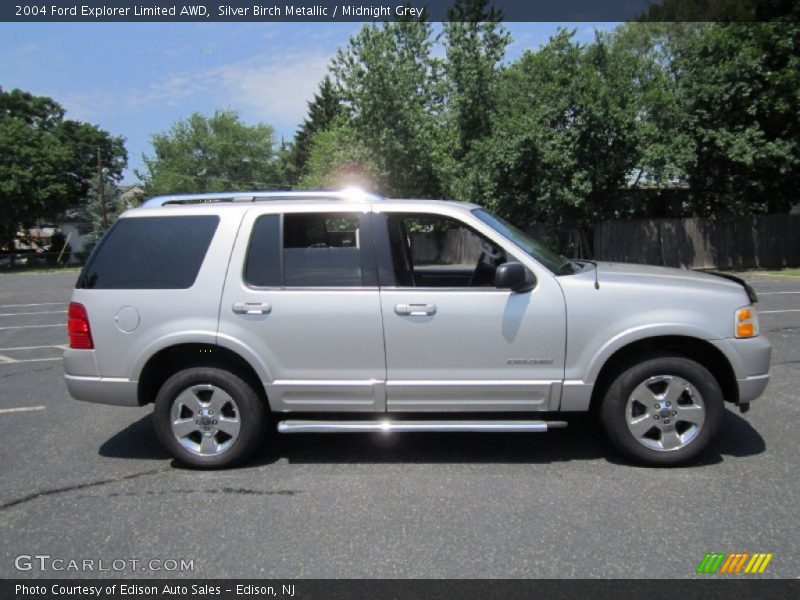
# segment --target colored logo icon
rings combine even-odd
[[[759,574],[764,573],[769,563],[773,557],[773,553],[749,553],[745,552],[733,553],[717,553],[706,553],[700,564],[697,568],[696,573],[701,574]]]

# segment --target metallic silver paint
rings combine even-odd
[[[598,373],[611,355],[632,342],[655,336],[685,336],[713,343],[728,359],[739,383],[740,401],[751,401],[764,391],[769,372],[770,346],[766,338],[734,339],[734,312],[750,303],[741,285],[716,276],[677,269],[599,262],[597,290],[593,268],[559,278],[473,215],[474,205],[449,201],[364,199],[358,201],[328,193],[274,193],[267,201],[251,201],[255,193],[231,194],[241,201],[164,204],[176,198],[156,199],[125,213],[122,218],[168,215],[218,214],[220,222],[194,286],[185,290],[74,290],[73,299],[87,307],[96,350],[66,350],[63,358],[69,393],[82,400],[137,406],[136,383],[147,361],[160,350],[181,343],[215,344],[233,351],[250,364],[264,385],[272,411],[384,412],[389,411],[586,411]],[[530,269],[538,281],[532,291],[519,294],[497,289],[393,288],[331,288],[253,289],[242,281],[242,270],[252,224],[262,213],[333,212],[412,212],[450,216],[467,224]],[[123,307],[132,306],[141,317],[138,327],[126,334],[115,325],[114,316]],[[396,314],[395,307],[424,305],[430,314]],[[508,360],[528,357],[552,358],[508,365]]]

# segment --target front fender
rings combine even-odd
[[[594,383],[603,367],[612,355],[629,344],[650,338],[668,336],[677,336],[688,337],[708,341],[721,339],[719,335],[710,330],[694,325],[682,323],[661,323],[650,325],[644,325],[624,330],[611,338],[593,353],[582,378],[584,383]]]

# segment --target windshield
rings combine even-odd
[[[483,209],[476,209],[472,211],[476,217],[522,249],[532,257],[556,274],[562,274],[573,271],[566,268],[571,264],[568,260],[552,251],[513,225],[497,216],[490,213]]]

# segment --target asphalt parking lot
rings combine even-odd
[[[691,577],[706,552],[774,552],[764,577],[800,577],[798,445],[800,360],[800,279],[747,275],[760,295],[761,331],[773,341],[773,376],[765,396],[745,415],[727,409],[724,433],[698,465],[676,469],[648,469],[625,465],[589,418],[573,418],[568,428],[543,434],[406,434],[390,440],[368,435],[275,435],[255,460],[239,469],[222,472],[197,472],[178,468],[157,445],[148,408],[135,409],[85,404],[70,399],[63,384],[60,355],[66,342],[66,304],[77,273],[60,274],[0,274],[0,577],[85,576],[292,577],[637,577],[660,578]],[[110,573],[41,570],[17,571],[14,558],[22,554],[81,560],[193,560],[193,569],[168,573],[139,564]]]

